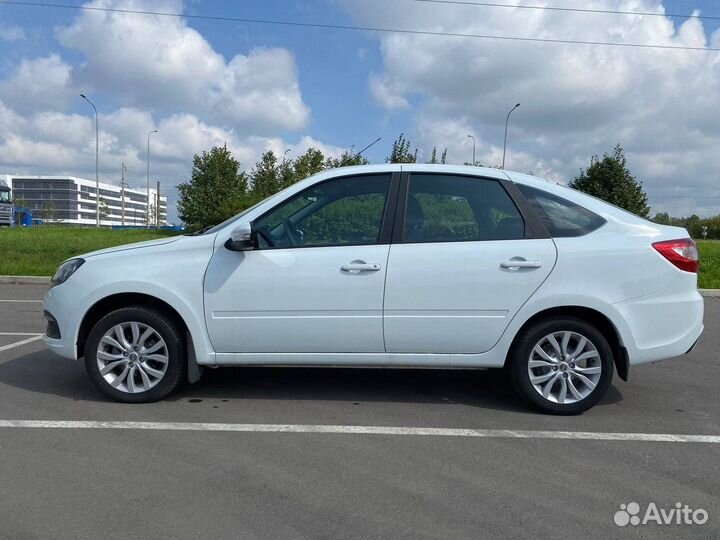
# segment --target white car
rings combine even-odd
[[[122,402],[146,402],[164,398],[183,378],[198,381],[203,366],[321,366],[447,368],[506,368],[516,389],[529,403],[545,413],[578,414],[601,400],[616,371],[627,381],[629,366],[683,355],[691,350],[703,331],[703,301],[697,290],[698,253],[685,229],[655,224],[578,191],[530,176],[493,169],[453,166],[390,164],[329,170],[301,181],[227,221],[201,233],[112,248],[68,260],[58,270],[43,303],[48,324],[45,341],[51,350],[70,359],[84,358],[90,378],[104,394]]]

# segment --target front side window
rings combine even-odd
[[[11,193],[8,191],[0,191],[0,202],[10,202],[11,198]]]
[[[582,236],[595,230],[606,223],[605,219],[585,208],[572,202],[544,191],[517,183],[518,188],[528,201],[546,228],[551,237],[573,237]]]
[[[403,242],[447,242],[519,239],[524,237],[524,219],[503,187],[495,180],[461,176],[430,174],[413,174],[410,179],[403,233]]]
[[[390,174],[345,177],[318,184],[285,201],[254,222],[260,248],[284,248],[341,245],[364,245],[378,243],[390,184]]]

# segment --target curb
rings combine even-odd
[[[720,289],[698,289],[698,290],[703,297],[720,297]]]
[[[51,278],[46,276],[0,276],[0,284],[49,284]]]
[[[51,279],[50,277],[46,276],[0,276],[0,284],[49,284]],[[698,292],[704,297],[720,298],[720,289],[698,289]]]

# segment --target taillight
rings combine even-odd
[[[699,264],[699,257],[696,245],[692,239],[682,239],[657,242],[651,245],[669,261],[678,268],[688,272],[697,273]]]

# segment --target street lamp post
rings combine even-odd
[[[96,227],[100,227],[100,204],[99,181],[99,133],[98,114],[97,110],[95,106],[83,93],[79,95],[88,102],[92,106],[95,113],[96,141],[96,211]]]
[[[512,112],[520,106],[520,103],[517,103],[509,112],[506,118],[505,129],[504,143],[503,150],[502,169],[506,168],[505,167],[505,160],[507,141],[507,134],[509,118]]]
[[[121,224],[124,228],[125,224],[125,185],[126,187],[125,177],[126,167],[124,162],[122,162],[121,169]]]
[[[147,136],[147,228],[150,228],[150,137],[152,133],[157,133],[159,130],[151,130]]]
[[[475,139],[473,135],[468,134],[467,137],[472,139],[473,147],[472,157],[472,161],[471,165],[474,166],[476,161],[475,158]]]

